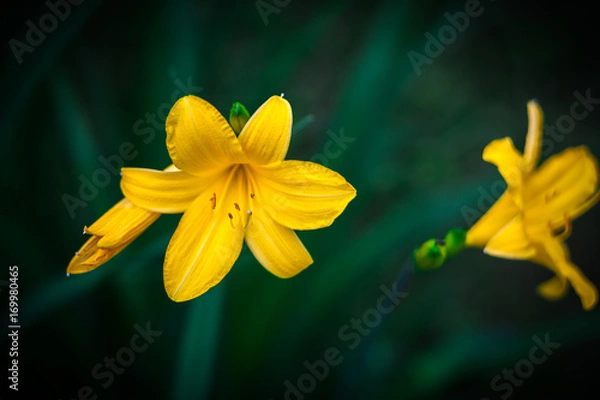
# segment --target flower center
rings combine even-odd
[[[254,193],[255,183],[250,171],[244,164],[237,164],[230,167],[226,174],[226,178],[220,189],[214,191],[209,199],[209,205],[211,209],[217,216],[221,218],[225,217],[233,229],[245,228],[252,215],[255,201],[256,194]]]

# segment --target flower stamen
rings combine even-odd
[[[213,192],[213,196],[210,199],[210,200],[212,204],[212,209],[214,210],[216,208],[216,204],[217,200],[216,197],[216,193]]]
[[[247,217],[245,225],[244,224],[244,229],[246,229],[249,223],[252,216],[253,215],[251,210],[249,209],[248,208],[247,213],[248,217]]]
[[[563,228],[563,232],[562,232],[555,237],[559,239],[559,240],[564,241],[569,238],[572,232],[572,225],[571,221],[568,217],[567,214],[564,214],[563,219],[564,226]]]

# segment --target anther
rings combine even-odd
[[[213,192],[213,195],[210,200],[212,204],[212,209],[214,210],[216,207],[216,193]]]
[[[250,196],[253,200],[255,196],[255,194],[254,193],[250,193]]]
[[[237,211],[240,211],[240,207],[238,203],[234,203],[234,205]]]
[[[563,224],[564,224],[562,232],[556,236],[560,240],[565,241],[571,235],[572,231],[572,227],[571,220],[569,219],[567,214],[565,213],[563,216]]]
[[[228,213],[228,217],[232,220],[233,219],[233,215],[230,213]]]
[[[246,221],[246,223],[244,227],[245,230],[248,225],[252,216],[252,212],[249,208],[247,211],[248,217]]]

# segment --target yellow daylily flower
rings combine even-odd
[[[559,299],[565,295],[570,284],[579,296],[584,309],[589,310],[595,307],[598,300],[598,290],[571,261],[565,241],[571,231],[571,222],[597,203],[600,198],[598,162],[585,146],[571,148],[551,157],[536,169],[540,157],[543,126],[543,113],[537,102],[531,100],[528,104],[529,124],[524,153],[517,152],[510,137],[493,141],[483,150],[483,159],[497,166],[508,186],[506,191],[493,206],[467,233],[465,245],[484,247],[484,252],[493,256],[512,259],[526,259],[549,268],[557,276],[538,286],[538,292],[547,299]]]
[[[67,268],[67,274],[79,274],[88,272],[93,270],[110,260],[119,253],[132,242],[159,217],[160,213],[151,212],[134,205],[128,200],[124,198],[116,204],[108,211],[89,227],[84,227],[84,234],[92,235],[75,254]],[[172,164],[164,171],[177,171],[176,167]]]
[[[416,265],[421,269],[439,268],[446,258],[446,254],[453,255],[466,246],[483,248],[485,253],[499,258],[528,260],[546,267],[557,275],[537,287],[538,293],[547,299],[556,300],[565,296],[570,284],[579,296],[584,309],[589,310],[594,308],[598,300],[598,290],[571,261],[565,241],[571,232],[571,222],[600,201],[598,162],[585,146],[569,148],[545,161],[540,167],[536,168],[540,158],[543,126],[543,113],[537,102],[531,101],[527,104],[529,123],[524,153],[517,152],[510,137],[495,140],[488,144],[483,152],[483,159],[497,166],[508,187],[491,208],[467,231],[458,228],[450,231],[443,241],[429,240],[413,252]]]
[[[356,191],[342,176],[327,168],[311,162],[285,160],[291,138],[292,110],[287,100],[279,96],[270,97],[250,118],[237,136],[225,118],[210,103],[196,96],[185,96],[175,103],[166,119],[167,149],[177,171],[162,171],[139,168],[122,168],[121,188],[128,201],[147,212],[162,214],[184,212],[180,222],[168,245],[164,262],[164,285],[169,298],[178,302],[189,300],[201,295],[220,282],[230,270],[240,254],[244,240],[255,257],[268,271],[281,278],[292,277],[314,262],[294,231],[318,229],[331,225],[356,195]]]

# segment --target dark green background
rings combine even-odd
[[[573,2],[560,6],[487,0],[481,3],[485,11],[417,76],[406,55],[411,49],[423,53],[426,31],[434,34],[447,22],[442,15],[464,10],[464,2],[416,1],[290,2],[265,25],[253,1],[223,2],[179,1],[83,2],[18,66],[8,44],[10,38],[24,39],[27,19],[36,21],[49,10],[41,0],[4,8],[2,13],[3,67],[1,76],[2,264],[20,266],[20,394],[37,393],[48,399],[75,399],[79,388],[89,384],[100,399],[284,398],[284,380],[296,381],[306,370],[302,362],[320,360],[328,347],[338,347],[344,360],[306,398],[353,399],[500,399],[489,385],[494,376],[528,356],[534,334],[562,344],[512,395],[511,399],[533,399],[595,392],[600,328],[599,310],[584,312],[575,293],[555,304],[537,297],[534,286],[552,276],[546,269],[528,262],[497,260],[471,248],[434,273],[413,276],[403,289],[410,295],[352,350],[337,331],[375,305],[382,285],[392,285],[414,246],[455,226],[469,227],[460,209],[472,206],[500,179],[496,169],[481,160],[481,150],[492,139],[508,136],[522,149],[527,125],[525,102],[534,97],[540,101],[549,123],[569,112],[575,90],[600,97],[596,18],[591,7]],[[61,198],[66,193],[76,196],[81,175],[88,178],[101,166],[97,157],[115,155],[123,142],[131,142],[140,153],[125,165],[161,169],[169,163],[162,129],[147,143],[133,132],[135,122],[171,101],[177,79],[203,88],[200,95],[226,114],[234,101],[241,101],[252,112],[271,95],[284,92],[293,108],[296,127],[288,158],[306,160],[323,151],[330,130],[356,139],[338,157],[327,162],[357,188],[358,195],[330,228],[300,234],[316,263],[292,280],[279,280],[264,270],[246,249],[223,282],[200,298],[179,305],[169,300],[162,286],[163,252],[180,216],[164,216],[123,253],[92,273],[65,278],[65,267],[84,240],[81,231],[121,198],[117,177],[71,219]],[[148,322],[163,333],[106,390],[89,374],[94,365],[129,343],[135,325]],[[599,207],[575,222],[570,245],[573,261],[599,286],[598,264]],[[594,110],[553,150],[584,144],[600,157],[600,110]],[[2,391],[8,384],[2,371]]]

